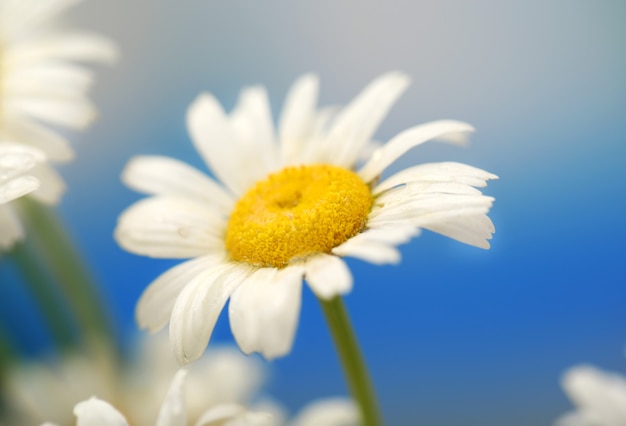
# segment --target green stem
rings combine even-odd
[[[338,296],[329,301],[318,299],[319,300],[338,352],[351,395],[356,400],[361,412],[363,426],[379,426],[383,424],[377,402],[368,372],[349,319],[348,314],[341,297]]]
[[[41,260],[29,239],[18,243],[11,253],[13,260],[23,276],[31,294],[34,298],[46,322],[48,328],[58,348],[62,350],[77,346],[78,339],[75,326],[66,306],[59,293],[57,284],[41,266]]]
[[[4,385],[3,384],[6,372],[9,370],[10,366],[14,363],[17,356],[11,339],[5,331],[4,327],[0,323],[0,386]],[[0,397],[0,403],[2,402]],[[1,406],[0,409],[1,412]]]
[[[32,241],[34,246],[44,263],[57,281],[77,320],[83,336],[87,338],[87,343],[92,343],[96,340],[105,339],[108,347],[116,348],[112,324],[101,302],[101,296],[97,293],[98,286],[89,272],[83,260],[58,217],[52,208],[24,198],[20,202],[20,216],[24,221],[28,231],[27,238]]]

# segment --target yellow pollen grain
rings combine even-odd
[[[293,261],[302,259],[317,253],[329,253],[334,248],[360,232],[364,228],[373,200],[370,189],[357,174],[347,169],[329,165],[307,165],[286,168],[269,176],[249,190],[236,204],[228,223],[225,242],[232,259],[263,267],[284,267]]]

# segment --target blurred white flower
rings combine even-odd
[[[574,412],[566,414],[557,420],[556,426],[626,426],[626,378],[622,375],[603,371],[595,367],[587,365],[581,365],[569,369],[563,377],[562,384],[565,391],[576,407]]]
[[[38,164],[44,161],[44,154],[40,150],[25,145],[5,142],[0,142],[0,248],[8,246],[23,236],[23,231],[18,220],[6,204],[39,188],[41,182],[36,178],[28,173]]]
[[[96,358],[76,355],[61,358],[57,365],[27,364],[10,370],[3,390],[8,416],[5,424],[36,425],[46,421],[60,425],[75,424],[72,409],[79,402],[95,396],[112,404],[120,410],[131,423],[139,425],[155,424],[168,389],[180,389],[183,385],[187,392],[184,404],[187,419],[191,422],[197,421],[207,409],[224,404],[247,404],[257,394],[264,379],[264,370],[259,360],[244,356],[236,348],[216,348],[186,369],[190,373],[185,379],[181,376],[171,382],[179,368],[171,352],[166,335],[144,340],[132,362],[123,368],[116,367],[106,355]]]
[[[73,159],[73,152],[67,140],[54,128],[82,129],[89,125],[95,116],[95,108],[87,97],[87,92],[93,81],[93,72],[83,64],[90,62],[112,62],[116,56],[116,51],[110,41],[91,33],[60,28],[58,24],[59,14],[82,0],[0,0],[0,140],[7,140],[41,150],[45,155],[47,162],[41,162],[31,170],[31,174],[40,181],[40,187],[31,192],[31,196],[44,203],[56,203],[65,189],[65,184],[48,162],[63,162]],[[13,213],[4,211],[0,215],[0,230],[16,236],[21,235]],[[0,249],[8,248],[13,239],[0,242]]]
[[[342,257],[350,256],[377,264],[397,263],[401,258],[396,246],[427,229],[485,249],[495,229],[487,214],[494,200],[477,190],[496,175],[459,163],[431,163],[408,168],[378,183],[383,170],[410,149],[433,138],[459,142],[474,129],[469,124],[450,120],[433,122],[407,129],[382,146],[357,171],[357,163],[363,151],[369,150],[373,133],[410,80],[401,72],[390,72],[376,79],[344,109],[317,108],[318,79],[311,74],[298,79],[289,92],[275,133],[266,90],[259,86],[244,89],[233,112],[228,116],[211,94],[202,94],[190,107],[187,118],[188,129],[197,150],[224,186],[220,185],[195,168],[169,157],[154,156],[133,158],[123,173],[123,181],[132,188],[152,196],[129,207],[120,217],[115,236],[120,246],[134,253],[161,258],[194,258],[165,272],[147,288],[136,307],[139,326],[155,332],[170,322],[170,339],[179,363],[188,364],[204,352],[218,317],[228,298],[230,323],[236,341],[245,353],[259,352],[269,359],[287,354],[292,346],[300,310],[302,277],[318,297],[329,300],[352,289],[352,276]]]
[[[161,408],[156,422],[156,426],[184,426],[191,424],[198,426],[359,426],[358,412],[355,405],[346,399],[336,399],[320,400],[310,404],[291,422],[285,423],[284,415],[278,407],[271,407],[267,412],[262,409],[249,409],[239,404],[220,404],[212,407],[203,413],[201,417],[194,423],[188,423],[185,405],[185,397],[183,389],[183,382],[187,374],[186,370],[180,370],[176,375]],[[120,411],[106,401],[93,397],[77,404],[73,409],[77,422],[77,426],[138,426],[149,425],[146,423],[130,423]],[[52,423],[46,423],[41,426],[57,426]]]

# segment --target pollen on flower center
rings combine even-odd
[[[286,168],[269,176],[255,185],[237,202],[229,220],[225,243],[232,259],[259,266],[282,268],[290,262],[318,253],[328,253],[334,248],[360,232],[364,228],[373,200],[369,187],[351,170],[329,165],[307,165]]]

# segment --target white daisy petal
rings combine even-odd
[[[183,386],[188,372],[181,368],[176,374],[171,384],[164,402],[160,409],[156,424],[156,426],[185,426],[187,422],[187,415],[185,405],[184,390]]]
[[[122,247],[131,252],[153,257],[161,257],[184,258],[204,255],[212,250],[223,250],[223,234],[225,230],[225,220],[219,216],[209,207],[183,198],[163,197],[158,196],[139,201],[130,207],[120,216],[114,236],[116,240]]]
[[[403,170],[386,179],[377,185],[373,190],[373,194],[377,195],[381,193],[397,186],[412,183],[428,184],[441,183],[455,183],[479,188],[486,186],[488,180],[498,179],[497,176],[480,169],[465,164],[452,162],[443,162],[441,163],[430,163],[414,166]]]
[[[45,157],[41,151],[35,148],[20,144],[15,143],[1,142],[0,145],[0,182],[7,180],[35,167],[37,163],[44,161]]]
[[[57,171],[48,164],[39,164],[28,173],[33,175],[41,184],[38,189],[37,189],[29,195],[42,203],[49,204],[54,204],[58,203],[61,197],[65,192],[67,188],[65,183]]]
[[[96,115],[95,107],[87,98],[82,95],[73,94],[65,97],[51,97],[45,96],[37,97],[33,96],[14,98],[6,101],[4,107],[13,113],[25,114],[53,125],[58,125],[79,130],[83,130],[92,123]]]
[[[404,226],[404,227],[396,225],[397,226],[374,227],[366,230],[354,237],[353,238],[366,240],[385,244],[396,245],[407,243],[410,239],[419,235],[419,229],[412,226]]]
[[[17,217],[12,209],[6,205],[0,205],[0,250],[6,250],[13,246],[14,243],[24,238],[24,231]]]
[[[246,176],[249,180],[243,183],[246,189],[254,184],[257,180],[265,178],[268,174],[276,170],[280,164],[279,150],[273,128],[272,119],[268,98],[265,88],[261,86],[256,86],[243,89],[237,105],[231,114],[230,119],[234,146],[238,151],[238,168],[249,168],[250,172]]]
[[[344,257],[351,257],[360,259],[370,263],[379,265],[386,264],[396,264],[400,262],[401,256],[397,249],[388,245],[379,242],[371,241],[364,239],[353,239],[349,240],[332,250],[333,254]]]
[[[290,426],[317,426],[321,425],[328,426],[357,426],[361,424],[360,419],[360,414],[357,406],[350,400],[343,398],[330,398],[312,402],[305,406],[298,415],[290,424]]]
[[[58,0],[41,2],[31,1],[5,0],[0,5],[0,23],[4,33],[10,37],[17,37],[24,33],[27,33],[55,18],[71,6],[79,2],[81,0]]]
[[[128,426],[128,423],[122,414],[107,402],[94,397],[77,404],[74,409],[74,413],[77,418],[77,426]]]
[[[408,86],[409,78],[402,72],[390,72],[379,77],[372,82],[347,106],[341,111],[329,132],[326,144],[328,148],[328,158],[326,159],[329,163],[351,168],[358,158],[359,154],[373,135],[391,107]]]
[[[49,35],[26,42],[22,42],[17,46],[4,52],[4,60],[7,67],[21,67],[44,61],[60,60],[86,62],[114,63],[117,58],[117,51],[114,46],[108,39],[86,32],[75,32]]]
[[[247,188],[242,188],[239,179],[239,173],[246,173],[246,170],[238,170],[235,166],[235,157],[239,154],[233,145],[228,119],[219,102],[211,94],[203,93],[196,98],[189,108],[187,114],[187,124],[188,130],[195,147],[216,176],[235,194],[240,194]]]
[[[45,97],[51,99],[68,98],[72,99],[85,95],[93,81],[92,71],[84,67],[80,67],[75,65],[57,64],[39,64],[27,67],[19,73],[12,73],[4,79],[4,91],[3,95],[8,99],[21,99],[30,97],[39,98]]]
[[[568,370],[562,380],[562,385],[565,391],[577,407],[581,418],[587,419],[587,424],[610,425],[622,425],[626,419],[626,379],[621,375],[604,371],[589,365],[581,365]]]
[[[371,182],[377,177],[391,164],[410,149],[429,140],[442,137],[450,133],[470,132],[474,131],[473,126],[459,121],[449,120],[441,120],[413,127],[402,132],[393,138],[372,156],[372,158],[360,169],[358,173],[364,181]]]
[[[218,102],[209,94],[201,94],[188,109],[187,120],[189,131],[196,147],[215,174],[236,194],[241,195],[257,180],[264,177],[278,166],[278,148],[274,141],[273,132],[270,127],[269,108],[264,90],[259,88],[243,90],[238,106],[231,119],[227,117]]]
[[[446,236],[466,244],[485,249],[490,247],[489,241],[492,237],[495,228],[491,220],[484,214],[480,214],[466,215],[460,214],[455,217],[452,217],[445,220],[434,221],[430,224],[423,225],[423,228]]]
[[[148,194],[180,196],[199,200],[216,206],[220,212],[226,215],[231,211],[235,202],[230,194],[226,192],[210,178],[198,170],[181,161],[172,158],[160,156],[140,156],[132,159],[125,168],[122,174],[122,181],[131,188]]]
[[[309,137],[299,145],[297,155],[292,164],[307,164],[324,163],[327,156],[327,148],[324,142],[330,125],[338,113],[340,109],[339,107],[325,107],[317,111],[313,120]]]
[[[273,268],[262,268],[258,270],[251,276],[233,293],[229,307],[229,317],[233,334],[237,342],[244,353],[260,352],[266,359],[272,359],[284,355],[289,352],[293,344],[300,310],[303,268],[298,266],[289,266],[279,271]]]
[[[184,289],[179,295],[173,309],[170,322],[170,339],[174,352],[179,364],[183,365],[193,361],[202,355],[208,343],[214,327],[220,313],[231,294],[249,274],[249,268],[235,264],[219,264],[196,276]]]
[[[271,414],[266,412],[249,411],[244,407],[239,404],[221,404],[206,411],[195,424],[195,426],[277,426],[278,424],[274,420]]]
[[[9,143],[0,143],[0,204],[7,203],[36,190],[40,187],[40,181],[36,176],[31,176],[34,172],[37,163],[43,161],[44,157],[42,152],[34,148],[19,144]],[[15,237],[15,233],[10,233],[11,236],[4,238],[7,242]]]
[[[148,286],[141,296],[137,304],[136,311],[136,319],[139,327],[147,330],[151,332],[155,332],[161,329],[168,323],[177,298],[180,293],[191,280],[202,272],[225,260],[223,255],[214,255],[212,256],[203,256],[180,264],[168,270],[162,274]]]
[[[38,179],[32,176],[22,176],[13,179],[4,184],[0,185],[0,204],[3,204],[18,198],[35,190],[41,185]]]
[[[353,280],[349,269],[343,260],[335,256],[325,254],[321,254],[307,259],[305,266],[305,277],[307,282],[317,297],[327,300],[331,299],[338,295],[349,293],[352,288]]]
[[[195,424],[195,426],[223,426],[227,421],[236,417],[242,414],[246,411],[245,407],[238,404],[230,403],[231,404],[224,403],[211,408],[203,413],[202,415]]]
[[[577,412],[572,412],[574,413],[569,413],[562,416],[555,422],[555,426],[591,426],[595,424],[600,424],[601,419],[597,419],[591,418],[587,413]]]
[[[74,159],[74,152],[70,145],[68,140],[57,133],[33,121],[26,119],[21,115],[14,115],[8,118],[5,111],[5,119],[0,127],[0,138],[7,140],[11,140],[20,141],[21,146],[26,146],[33,147],[42,151],[48,160],[56,162],[65,162]]]
[[[308,74],[301,77],[293,84],[286,97],[285,101],[279,121],[278,129],[281,145],[283,164],[287,165],[295,163],[300,160],[300,154],[304,144],[313,130],[316,117],[316,109],[319,87],[319,80],[317,76],[312,74]]]

